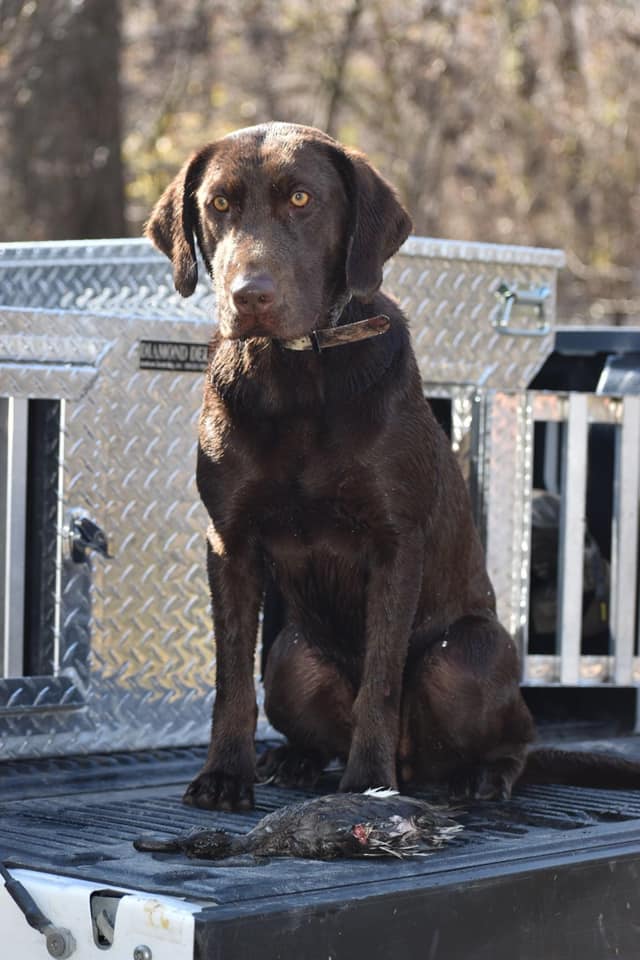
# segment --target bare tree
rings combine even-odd
[[[338,111],[345,92],[345,76],[347,61],[353,46],[357,29],[363,10],[363,0],[354,0],[346,15],[342,37],[337,47],[335,58],[332,64],[328,87],[329,94],[325,118],[323,126],[327,133],[334,136]]]
[[[7,166],[0,187],[4,211],[0,230],[4,239],[40,238],[45,239],[116,236],[124,233],[124,182],[120,150],[121,132],[119,88],[120,12],[118,0],[39,0],[4,0],[0,13],[0,45],[8,62],[0,88],[0,135]]]

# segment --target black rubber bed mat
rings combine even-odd
[[[443,850],[419,859],[321,862],[279,859],[233,866],[137,853],[131,841],[142,833],[173,835],[198,827],[220,827],[233,832],[246,832],[265,812],[313,793],[259,785],[256,791],[256,810],[246,813],[213,813],[185,807],[179,799],[186,783],[202,764],[203,748],[56,760],[15,761],[0,765],[0,858],[7,864],[73,876],[105,884],[179,896],[204,906],[197,920],[197,957],[249,956],[260,938],[260,957],[377,957],[480,958],[626,957],[640,955],[640,792],[533,785],[517,791],[510,803],[475,803],[460,817],[466,829]],[[329,775],[316,792],[334,790],[336,778]],[[409,925],[399,941],[398,915]],[[419,794],[441,802],[442,794]]]

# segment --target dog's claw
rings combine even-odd
[[[253,784],[238,776],[224,773],[220,771],[210,771],[204,770],[189,785],[182,798],[185,804],[208,810],[223,810],[236,811],[253,809],[254,804],[254,795]]]

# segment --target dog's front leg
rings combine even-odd
[[[396,758],[399,735],[399,722],[403,677],[410,633],[414,622],[422,580],[423,563],[421,535],[415,531],[399,537],[394,549],[383,561],[375,560],[370,571],[367,592],[366,627],[366,646],[361,684],[353,706],[352,738],[346,769],[340,784],[340,790],[358,792],[371,787],[397,787]]]
[[[238,555],[230,556],[216,547],[216,536],[210,530],[207,557],[208,573],[211,592],[216,643],[216,690],[210,746],[206,762],[202,770],[189,786],[183,798],[186,803],[207,809],[250,809],[253,805],[253,787],[255,779],[255,745],[254,740],[257,712],[254,682],[254,658],[258,621],[263,585],[262,566],[258,552],[248,546]]]

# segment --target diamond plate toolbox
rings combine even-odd
[[[216,314],[208,280],[201,280],[193,297],[184,301],[173,290],[169,263],[142,240],[3,245],[0,249],[0,398],[60,401],[59,468],[51,482],[57,485],[58,513],[52,605],[53,638],[49,668],[36,677],[7,672],[0,680],[0,748],[5,756],[55,755],[194,744],[208,740],[216,647],[211,634],[204,543],[206,517],[194,484],[196,437],[206,346]],[[387,268],[385,288],[400,300],[409,317],[425,384],[521,391],[550,352],[555,304],[555,275],[563,260],[559,252],[411,238]],[[73,557],[69,547],[69,527],[77,516],[90,518],[109,539],[108,556],[92,550]]]
[[[426,384],[468,385],[505,391],[520,390],[527,386],[552,349],[556,302],[556,274],[564,263],[564,254],[559,250],[459,242],[412,237],[389,263],[385,276],[385,287],[399,300],[409,319],[420,370]]]

